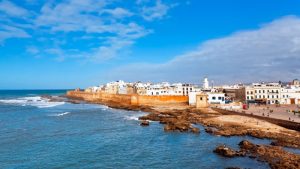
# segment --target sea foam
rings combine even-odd
[[[52,114],[48,116],[53,116],[58,117],[63,116],[71,113],[69,112],[63,112],[65,113]]]
[[[6,99],[0,100],[0,103],[9,104],[25,106],[34,106],[40,108],[47,108],[56,106],[61,105],[66,103],[64,102],[49,102],[49,99],[43,98],[39,96],[34,96],[36,97],[24,97],[13,99]]]

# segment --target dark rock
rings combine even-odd
[[[140,124],[142,126],[149,126],[149,121],[145,120],[142,120]]]
[[[164,129],[164,131],[173,131],[177,128],[172,124],[165,124]]]
[[[199,128],[193,127],[191,128],[191,132],[196,133],[200,133],[200,132]]]
[[[206,127],[205,130],[206,133],[210,133],[210,134],[214,133],[215,130],[214,129],[210,127]]]
[[[222,156],[227,157],[233,157],[237,156],[237,155],[236,151],[233,150],[229,148],[224,145],[220,145],[222,146],[218,146],[214,151],[216,153]]]
[[[74,104],[80,104],[82,102],[79,100],[68,100],[67,102]]]
[[[250,142],[246,140],[243,140],[243,141],[239,143],[241,150],[247,154],[249,158],[255,158],[259,161],[268,162],[271,168],[284,168],[299,169],[300,167],[300,156],[296,154],[290,153],[281,148],[283,147],[264,145],[257,145]]]

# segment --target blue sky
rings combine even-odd
[[[300,1],[296,0],[192,0],[134,0],[130,1],[112,0],[69,0],[65,1],[21,0],[16,1],[0,0],[0,89],[41,89],[86,87],[120,79],[131,81],[151,81],[156,82],[163,81],[199,83],[203,77],[207,76],[217,84],[258,81],[275,81],[282,80],[286,81],[300,77]]]

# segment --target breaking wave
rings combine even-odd
[[[132,120],[139,121],[139,117],[140,117],[146,114],[147,113],[136,113],[138,114],[127,115],[123,118],[126,120]]]
[[[63,116],[71,113],[69,112],[63,112],[65,113],[52,114],[48,116],[54,116],[56,117]]]
[[[60,105],[65,104],[65,102],[50,102],[49,99],[43,98],[39,96],[35,96],[37,97],[24,97],[13,99],[6,99],[0,100],[0,103],[9,104],[25,106],[34,106],[40,108],[45,108],[54,107]]]

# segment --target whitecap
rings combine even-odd
[[[70,112],[65,112],[63,113],[51,114],[47,116],[53,116],[57,117],[66,115],[72,113]]]
[[[63,116],[71,113],[69,112],[65,112],[63,113],[53,114],[47,115],[50,116],[54,116],[56,117]]]
[[[9,104],[24,106],[34,106],[40,108],[45,108],[52,107],[60,105],[65,104],[65,102],[49,102],[49,99],[43,98],[39,96],[34,96],[36,97],[23,97],[15,99],[4,99],[0,100],[0,103]]]
[[[138,121],[139,116],[125,116],[124,119],[129,120],[133,120]]]
[[[123,118],[126,120],[132,120],[139,121],[139,117],[140,117],[146,114],[147,113],[135,113],[137,114],[127,115]]]

